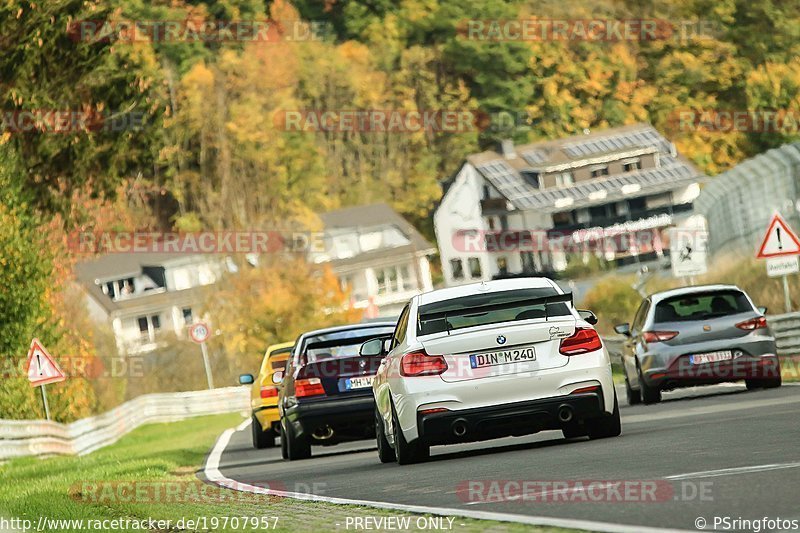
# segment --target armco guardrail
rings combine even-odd
[[[776,338],[777,350],[779,355],[785,357],[794,356],[800,354],[800,312],[777,315],[771,315],[767,317],[768,323],[772,331]],[[620,362],[621,353],[624,337],[617,335],[602,338],[614,363]]]
[[[230,387],[211,390],[173,393],[144,394],[105,413],[68,424],[37,420],[18,421],[14,420],[0,420],[0,461],[24,456],[75,455],[86,454],[112,443],[139,426],[149,423],[174,421],[195,416],[247,411],[249,407],[249,390],[245,387]]]

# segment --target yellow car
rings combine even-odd
[[[284,368],[294,345],[293,341],[269,346],[265,354],[257,377],[255,379],[252,374],[242,374],[239,378],[239,384],[251,384],[252,432],[252,439],[254,448],[261,449],[275,446],[275,439],[280,433],[280,428],[278,406],[278,386],[282,380]]]

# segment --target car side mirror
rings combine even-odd
[[[762,307],[758,307],[757,309],[762,315],[766,315],[768,308],[764,306],[760,306]]]
[[[614,327],[614,331],[619,334],[630,337],[631,335],[630,329],[630,325],[627,323],[622,323],[624,324],[619,324],[615,326]]]
[[[360,356],[369,357],[373,357],[382,355],[386,353],[384,349],[384,338],[375,338],[369,340],[365,342],[360,346],[359,353]]]
[[[254,376],[251,374],[241,374],[238,380],[240,385],[248,385],[254,383]]]
[[[272,375],[272,380],[273,384],[277,384],[281,383],[284,377],[284,372],[280,370],[276,370]]]
[[[596,315],[592,311],[588,310],[578,310],[578,313],[581,318],[591,325],[595,325],[598,323],[598,319]]]

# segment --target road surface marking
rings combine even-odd
[[[533,516],[484,511],[477,511],[455,508],[434,507],[321,496],[313,494],[282,491],[274,490],[239,482],[223,475],[219,469],[222,455],[236,429],[230,428],[221,434],[209,455],[204,468],[205,477],[211,482],[225,488],[244,492],[343,505],[354,505],[419,514],[431,514],[441,516],[456,516],[481,520],[490,520],[523,524],[555,527],[613,533],[663,533],[689,530],[658,528],[576,519],[568,519],[540,516]]]
[[[706,478],[751,473],[768,471],[800,467],[800,462],[794,462],[792,463],[783,463],[760,465],[737,467],[714,470],[702,471],[676,475],[668,476],[664,479],[673,480],[680,480],[696,478]]]

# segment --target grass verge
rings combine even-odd
[[[86,531],[89,520],[107,521],[94,531],[240,531],[345,531],[347,517],[411,517],[412,530],[418,515],[352,506],[346,506],[250,495],[202,484],[195,476],[220,432],[242,421],[238,414],[194,418],[167,424],[151,424],[137,429],[114,444],[83,457],[25,458],[12,461],[0,466],[0,516],[30,520],[36,525],[40,517],[59,520],[84,520],[83,525],[52,522],[41,531]],[[496,531],[553,533],[567,530],[552,528],[538,528],[516,524],[455,518],[451,531],[467,532]],[[172,524],[150,525],[143,529],[136,524],[120,522],[128,520],[169,520]],[[185,520],[197,520],[196,524],[187,524]]]

